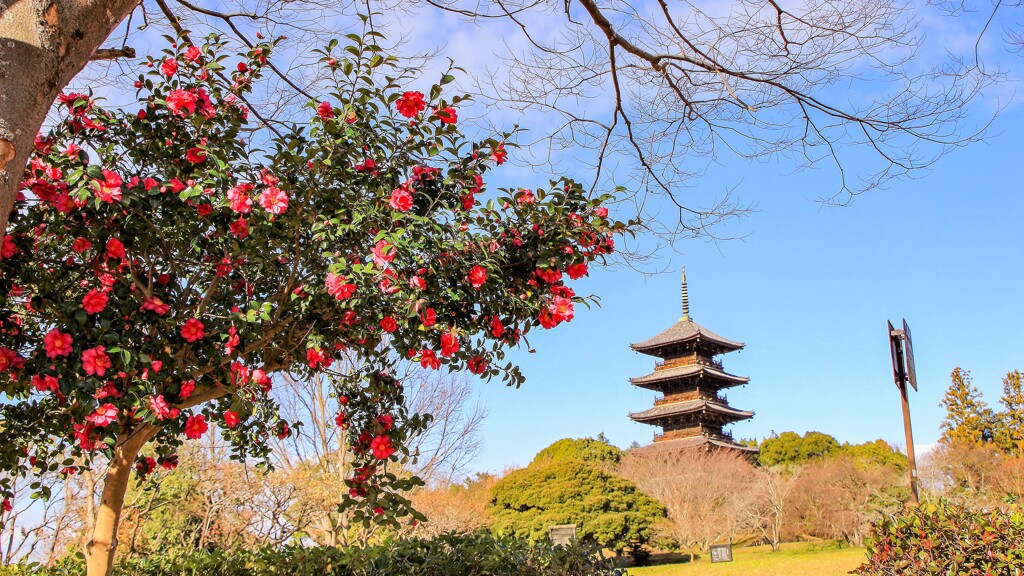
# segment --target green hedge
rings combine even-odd
[[[977,511],[943,501],[925,503],[906,512],[901,516],[887,518],[875,526],[872,541],[868,548],[868,560],[853,573],[865,576],[1024,576],[1024,511],[1017,505],[1004,509]]]
[[[231,553],[190,551],[178,555],[156,556],[118,563],[114,574],[126,576],[592,576],[612,576],[617,573],[611,560],[601,560],[592,549],[583,546],[553,547],[547,542],[532,543],[524,539],[492,536],[485,533],[470,534],[446,534],[433,539],[402,539],[364,548],[304,548],[292,546]],[[79,576],[85,572],[81,560],[69,560],[54,567],[0,567],[0,576]]]

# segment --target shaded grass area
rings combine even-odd
[[[762,546],[746,548],[734,548],[734,562],[711,564],[709,555],[705,554],[690,564],[688,556],[670,555],[652,557],[652,561],[659,565],[629,568],[629,576],[732,576],[844,576],[863,562],[865,558],[865,550],[861,548],[840,548],[828,543],[785,543],[779,552],[772,552],[770,546]]]

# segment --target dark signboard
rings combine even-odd
[[[729,562],[733,561],[731,544],[722,544],[720,545],[713,545],[710,547],[711,563],[724,562]]]

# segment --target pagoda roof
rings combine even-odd
[[[696,436],[658,441],[638,449],[642,451],[669,450],[692,448],[696,448],[709,445],[721,448],[734,449],[750,453],[756,453],[760,450],[755,447],[746,446],[711,436],[699,435]]]
[[[744,347],[744,343],[730,340],[716,334],[693,321],[690,316],[686,315],[676,323],[652,338],[638,343],[631,344],[631,348],[638,352],[657,356],[657,351],[666,347],[687,342],[693,340],[700,340],[716,345],[726,351],[738,350]]]
[[[723,380],[736,385],[748,383],[750,378],[730,374],[716,367],[698,363],[694,363],[655,371],[650,374],[640,377],[630,378],[630,382],[634,385],[641,387],[657,389],[654,384],[671,380],[684,378],[700,374]]]
[[[657,405],[650,409],[637,413],[631,413],[630,418],[635,421],[640,422],[654,421],[668,417],[687,414],[704,410],[737,419],[744,419],[753,417],[753,412],[735,409],[727,405],[704,399],[694,399],[679,402]]]

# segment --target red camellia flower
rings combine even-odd
[[[424,349],[419,351],[421,366],[425,368],[436,369],[440,368],[440,361],[437,357],[434,351],[428,349]]]
[[[467,276],[467,279],[473,287],[473,288],[478,289],[486,282],[487,277],[487,273],[486,269],[479,265],[475,265],[470,270]]]
[[[426,105],[423,94],[415,91],[407,91],[395,103],[396,108],[401,115],[407,118],[412,118],[425,109]]]
[[[588,271],[588,265],[584,262],[580,262],[569,265],[566,269],[566,272],[570,278],[574,280],[587,275]]]
[[[252,381],[265,393],[269,393],[272,387],[272,383],[271,379],[263,369],[255,369],[252,373]]]
[[[108,298],[107,294],[96,289],[92,289],[82,298],[82,306],[86,313],[90,315],[98,313],[105,309],[108,302]]]
[[[407,212],[413,205],[413,196],[408,188],[403,186],[395,189],[393,191],[390,198],[390,206],[395,210],[402,212]]]
[[[453,107],[449,106],[444,108],[436,110],[435,115],[445,124],[455,124],[458,120],[456,111]]]
[[[152,311],[161,316],[167,314],[170,310],[170,306],[165,303],[158,297],[147,297],[144,301],[140,309],[147,311]]]
[[[546,269],[538,268],[536,272],[537,277],[549,284],[553,284],[558,282],[561,280],[562,272],[556,268],[550,268]]]
[[[307,348],[306,357],[310,368],[314,370],[326,368],[330,366],[333,360],[328,356],[318,347]]]
[[[106,354],[104,346],[99,346],[86,350],[82,354],[82,360],[83,368],[87,374],[101,377],[105,375],[107,370],[112,367],[112,363]]]
[[[425,328],[433,326],[436,322],[436,311],[432,308],[427,308],[421,316],[421,320]]]
[[[170,91],[165,99],[167,107],[173,114],[180,116],[187,116],[195,113],[198,96],[195,92],[178,89]]]
[[[10,234],[6,234],[3,238],[2,243],[0,243],[0,258],[5,258],[3,259],[11,258],[18,253],[18,249],[14,243],[13,238]]]
[[[122,201],[121,187],[123,184],[121,177],[112,171],[104,169],[102,171],[103,179],[95,181],[97,188],[96,196],[101,200],[107,203],[113,203]]]
[[[196,383],[194,380],[189,380],[182,382],[180,390],[178,394],[181,399],[185,399],[189,397],[194,390]]]
[[[394,421],[394,417],[390,414],[386,414],[378,417],[377,419],[381,424],[385,431],[390,430],[393,426]]]
[[[443,333],[440,341],[441,345],[441,349],[440,352],[442,357],[449,357],[460,350],[460,343],[458,337],[454,334],[450,332]]]
[[[488,363],[483,357],[479,356],[475,356],[467,362],[467,366],[471,373],[479,375],[486,371],[488,368]]]
[[[317,108],[317,113],[320,118],[324,120],[335,118],[335,114],[332,106],[329,102],[321,102]]]
[[[191,163],[196,164],[201,164],[206,160],[207,156],[207,152],[201,148],[197,147],[191,147],[186,153],[186,160]]]
[[[73,340],[70,334],[62,333],[56,328],[49,331],[44,337],[44,345],[46,356],[51,359],[69,355],[72,350],[72,346]]]
[[[356,290],[356,285],[349,282],[346,276],[329,273],[326,280],[326,286],[329,294],[339,300],[349,299]]]
[[[230,429],[232,429],[239,424],[240,420],[239,415],[235,412],[227,409],[224,413],[223,417],[225,425]]]
[[[6,498],[0,504],[0,512],[6,513],[13,510],[13,505],[10,499]]]
[[[377,265],[383,267],[394,260],[396,253],[394,246],[387,241],[382,239],[376,243],[372,251],[372,258]]]
[[[94,393],[93,397],[98,400],[110,397],[114,398],[118,398],[122,396],[116,385],[112,381],[107,381]]]
[[[203,322],[195,318],[191,318],[184,323],[180,330],[181,336],[189,342],[195,342],[205,337]]]
[[[251,212],[252,206],[252,200],[248,193],[254,189],[254,185],[247,183],[241,183],[228,190],[226,195],[230,202],[230,209],[239,213],[247,213]]]
[[[203,414],[197,415],[189,416],[184,427],[184,431],[187,438],[192,439],[199,439],[208,431],[208,425]]]
[[[289,201],[287,194],[276,186],[271,186],[259,196],[259,203],[264,209],[273,214],[282,214],[288,209]]]
[[[126,256],[126,250],[124,244],[119,240],[115,238],[112,238],[107,241],[105,248],[105,253],[107,257],[112,258],[124,259]]]
[[[165,76],[169,77],[173,76],[176,72],[178,68],[178,64],[176,60],[172,57],[168,57],[161,63],[160,70]]]
[[[517,203],[521,205],[528,205],[536,203],[536,197],[531,190],[523,189],[519,190],[519,194],[516,198]]]
[[[375,457],[381,460],[387,459],[395,452],[395,448],[392,446],[390,438],[387,436],[380,435],[373,438],[370,444],[370,448],[374,456]]]
[[[492,316],[490,324],[490,331],[492,335],[496,338],[500,338],[505,332],[505,328],[502,323],[498,316]]]
[[[595,210],[595,213],[598,217],[605,218],[608,216],[609,212],[607,208],[605,207],[600,207]]]
[[[183,54],[184,59],[190,62],[196,62],[200,59],[201,53],[200,49],[194,45],[187,47]]]
[[[397,323],[395,319],[389,315],[385,317],[380,320],[380,325],[383,331],[387,333],[394,333],[397,329]]]
[[[492,151],[490,156],[499,166],[504,163],[507,159],[507,152],[504,147],[504,143],[500,142]]]
[[[415,275],[410,278],[409,281],[410,287],[420,290],[426,290],[426,282],[421,276]]]
[[[74,240],[71,247],[75,253],[80,254],[88,250],[92,247],[92,243],[87,239],[79,237]]]
[[[150,396],[148,403],[150,409],[158,420],[164,420],[169,418],[173,418],[178,415],[174,412],[178,409],[171,409],[163,395],[158,395],[156,396]]]
[[[31,381],[34,389],[40,392],[55,392],[59,390],[59,382],[55,377],[48,375],[34,375]]]
[[[86,421],[97,427],[105,427],[116,420],[119,411],[115,405],[108,403],[96,408],[96,410],[86,417]]]
[[[244,217],[240,217],[229,225],[229,227],[234,236],[240,239],[246,238],[249,234],[248,224]]]

